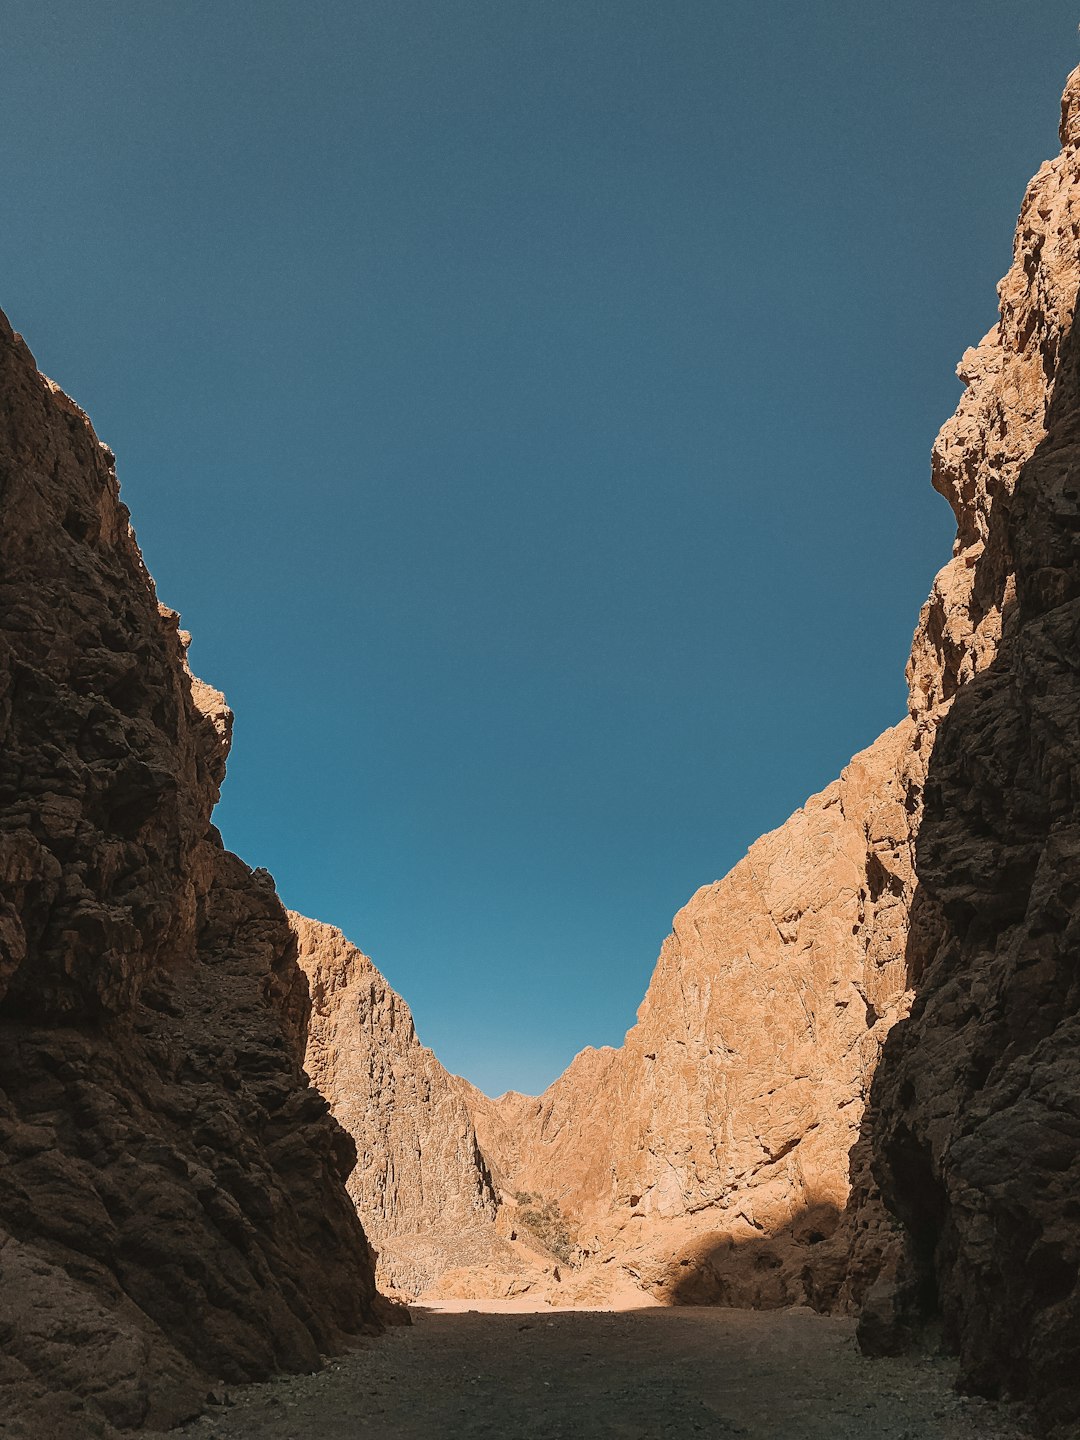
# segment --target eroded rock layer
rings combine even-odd
[[[864,1101],[884,1036],[906,1005],[904,954],[911,876],[899,762],[912,741],[906,721],[854,759],[837,781],[754,846],[726,878],[699,891],[675,919],[635,1024],[621,1048],[583,1052],[542,1097],[471,1098],[481,1144],[507,1189],[543,1195],[569,1219],[586,1270],[628,1275],[661,1300],[766,1305],[809,1302],[823,1309],[847,1302],[855,1279],[849,1276],[850,1236],[841,1221],[850,1198],[849,1153],[858,1136]]]
[[[1022,1395],[1066,1435],[1080,1423],[1080,1391],[1074,1371],[1080,1344],[1080,692],[1080,342],[1074,326],[1080,265],[1080,71],[1070,78],[1062,107],[1062,155],[1040,169],[1024,199],[1012,268],[1001,286],[1001,322],[963,364],[968,393],[936,451],[938,482],[958,513],[957,553],[924,612],[912,659],[912,700],[920,731],[937,730],[926,760],[917,866],[924,922],[913,932],[910,962],[921,980],[911,1018],[892,1032],[874,1088],[876,1170],[889,1204],[904,1222],[908,1240],[899,1286],[868,1310],[862,1334],[873,1349],[899,1343],[905,1327],[939,1310],[968,1384],[985,1393]]]
[[[477,1140],[472,1116],[463,1096],[463,1082],[450,1075],[417,1037],[411,1012],[370,961],[335,928],[291,914],[300,963],[310,986],[311,1005],[305,1067],[357,1145],[358,1159],[347,1185],[377,1254],[379,1286],[414,1296],[429,1291],[449,1272],[468,1272],[468,1292],[502,1294],[528,1287],[550,1269],[550,1257],[523,1245],[497,1222],[501,1202]]]
[[[38,373],[28,349],[0,316],[0,1050],[0,1409],[8,1434],[85,1437],[144,1422],[167,1423],[199,1410],[210,1384],[317,1366],[321,1355],[370,1320],[375,1295],[370,1253],[343,1184],[353,1162],[353,1147],[299,1067],[308,1001],[292,933],[271,881],[224,851],[209,819],[222,780],[232,718],[221,696],[190,676],[176,616],[159,606],[119,496],[112,458],[78,408]]]

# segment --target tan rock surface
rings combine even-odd
[[[311,991],[304,1067],[356,1144],[358,1158],[347,1185],[376,1253],[379,1286],[410,1295],[474,1293],[496,1296],[516,1294],[551,1275],[552,1257],[513,1239],[495,1222],[500,1203],[463,1096],[463,1082],[450,1075],[417,1037],[410,1008],[390,987],[372,962],[335,928],[290,913],[298,944],[298,959]]]
[[[585,1050],[541,1098],[470,1096],[480,1144],[506,1189],[543,1195],[567,1217],[589,1273],[631,1276],[662,1298],[777,1304],[804,1300],[823,1307],[840,1303],[848,1241],[835,1233],[849,1197],[849,1153],[859,1133],[865,1097],[884,1036],[906,1005],[904,957],[910,866],[898,765],[911,740],[907,721],[855,758],[837,781],[754,846],[726,878],[700,890],[676,918],[634,1026],[621,1049]]]

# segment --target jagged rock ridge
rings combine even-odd
[[[119,495],[113,460],[78,407],[38,373],[28,349],[0,316],[0,974],[0,1409],[8,1434],[83,1438],[146,1422],[164,1424],[198,1411],[213,1381],[261,1377],[279,1368],[307,1369],[372,1319],[375,1296],[370,1253],[343,1184],[354,1148],[299,1068],[308,1006],[294,938],[270,880],[225,851],[209,820],[224,773],[232,717],[220,695],[190,676],[176,615],[159,606]]]
[[[909,962],[921,981],[912,1016],[891,1034],[874,1087],[874,1165],[889,1204],[905,1223],[906,1247],[899,1279],[868,1312],[862,1330],[869,1346],[890,1348],[919,1320],[940,1311],[949,1343],[960,1352],[962,1381],[984,1393],[1026,1396],[1046,1423],[1071,1436],[1080,1420],[1075,1362],[1080,1340],[1080,988],[1076,963],[1080,938],[1080,341],[1075,328],[1080,262],[1080,77],[1069,78],[1062,106],[1062,155],[1040,168],[1024,199],[1012,268],[1001,285],[1001,321],[962,365],[969,391],[936,450],[935,481],[952,502],[958,518],[956,558],[942,574],[916,636],[912,666],[912,707],[920,729],[937,730],[927,762],[917,865],[924,922],[913,931]]]
[[[481,1275],[506,1277],[506,1289],[520,1289],[552,1269],[552,1256],[520,1239],[500,1218],[501,1200],[478,1143],[463,1081],[450,1075],[417,1038],[411,1012],[370,961],[335,928],[294,915],[289,916],[298,940],[298,959],[310,986],[311,1002],[305,1065],[316,1086],[331,1100],[336,1117],[356,1140],[359,1158],[347,1185],[377,1254],[377,1279],[382,1288],[416,1296],[449,1272],[466,1270],[476,1288]]]

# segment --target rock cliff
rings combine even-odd
[[[935,449],[935,482],[953,505],[959,523],[955,557],[938,579],[916,636],[911,669],[913,715],[922,737],[911,793],[925,776],[917,847],[918,901],[925,920],[913,932],[908,961],[920,984],[911,1017],[891,1034],[875,1084],[871,1134],[877,1174],[889,1205],[904,1222],[907,1245],[898,1285],[877,1295],[862,1327],[869,1348],[890,1348],[921,1318],[940,1312],[965,1383],[984,1393],[1026,1396],[1046,1422],[1074,1435],[1080,1412],[1074,1362],[1080,1342],[1080,993],[1076,966],[1080,929],[1080,343],[1074,327],[1080,271],[1080,71],[1069,79],[1062,107],[1062,155],[1039,170],[1023,202],[1012,267],[1002,283],[1000,323],[962,363],[967,395]]]
[[[224,773],[232,717],[220,695],[191,676],[176,615],[159,606],[118,492],[113,459],[77,406],[38,373],[28,349],[0,316],[0,925],[0,1408],[7,1434],[83,1438],[146,1422],[164,1424],[199,1410],[211,1383],[316,1367],[321,1354],[372,1320],[375,1295],[370,1253],[343,1184],[354,1149],[300,1069],[308,1002],[293,935],[269,877],[226,853],[209,820]]]
[[[911,748],[912,724],[904,721],[852,761],[839,780],[757,844],[724,880],[703,888],[677,917],[633,1029],[620,1049],[585,1050],[543,1096],[488,1098],[445,1070],[417,1040],[408,1008],[364,956],[331,927],[291,916],[311,997],[306,1067],[357,1145],[359,1160],[348,1186],[379,1255],[379,1282],[410,1294],[504,1295],[530,1291],[565,1304],[647,1294],[663,1301],[850,1306],[858,1297],[889,1227],[866,1174],[859,1173],[861,1207],[853,1219],[849,1154],[858,1137],[865,1099],[884,1037],[908,1003],[904,957],[912,882],[901,764]],[[853,1233],[872,1238],[871,1255],[852,1263]]]
[[[725,879],[701,889],[675,919],[635,1024],[621,1048],[583,1052],[542,1097],[471,1098],[481,1145],[507,1189],[542,1195],[564,1214],[591,1277],[626,1275],[661,1300],[771,1305],[806,1302],[824,1308],[850,1302],[848,1227],[840,1225],[850,1197],[849,1160],[882,1041],[907,1004],[904,956],[912,880],[899,764],[911,743],[911,725],[905,721],[853,760],[838,780],[755,846]]]
[[[497,1219],[501,1202],[477,1140],[463,1082],[447,1073],[429,1049],[419,1042],[408,1005],[391,989],[372,962],[333,927],[290,914],[297,940],[299,963],[309,983],[311,1000],[305,1066],[315,1085],[330,1103],[335,1116],[355,1140],[359,1158],[347,1185],[376,1253],[379,1286],[413,1296],[428,1291],[450,1272],[468,1272],[467,1292],[504,1293],[526,1288],[550,1270],[550,1256],[517,1240]]]

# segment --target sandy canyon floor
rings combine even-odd
[[[950,1387],[951,1362],[936,1359],[866,1360],[856,1350],[852,1322],[797,1310],[766,1313],[685,1307],[611,1312],[469,1308],[463,1303],[414,1310],[414,1326],[393,1330],[315,1374],[232,1390],[229,1403],[172,1435],[210,1440],[479,1440],[482,1436],[510,1440],[642,1440],[699,1435],[765,1440],[1029,1440],[1029,1432],[1015,1414],[978,1399],[957,1396]]]

